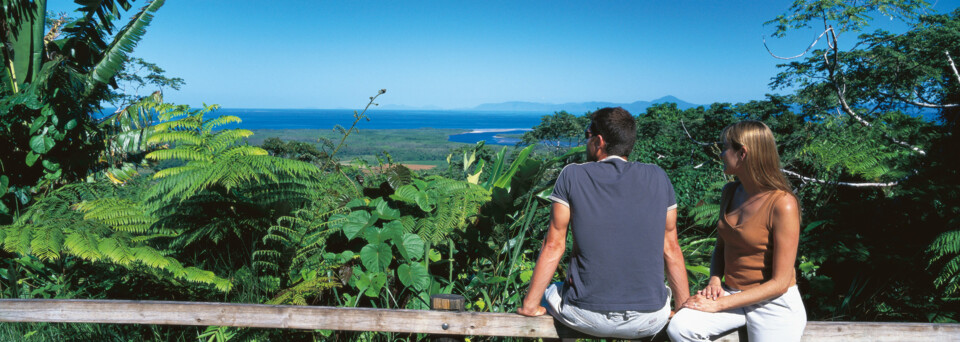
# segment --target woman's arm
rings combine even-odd
[[[795,278],[795,264],[799,240],[800,222],[799,206],[794,196],[782,196],[774,205],[772,221],[773,229],[771,248],[773,248],[772,273],[771,279],[753,288],[731,295],[721,297],[716,300],[710,300],[702,296],[693,297],[683,306],[701,311],[714,312],[727,310],[756,303],[779,296],[785,293],[792,284]]]

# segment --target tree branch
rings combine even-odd
[[[944,50],[946,51],[944,51],[949,62],[953,72],[957,79],[958,83],[960,83],[960,73],[957,68],[955,64],[948,51]]]
[[[903,97],[896,94],[890,94],[878,93],[881,95],[887,97],[894,98],[905,103],[916,106],[920,107],[929,108],[947,108],[960,107],[960,104],[946,104],[938,105],[925,102],[921,102],[913,101]],[[919,99],[925,101],[927,101],[918,94],[915,90],[914,92],[914,96]]]
[[[787,60],[794,59],[801,57],[811,50],[819,41],[826,33],[832,30],[832,28],[827,28],[824,32],[819,35],[808,47],[808,48],[801,53],[795,56],[789,57],[781,57],[776,55],[771,51],[767,45],[765,38],[762,38],[764,46],[769,54],[773,57],[779,59]]]
[[[869,127],[873,128],[873,125],[857,113],[850,107],[845,98],[845,82],[841,87],[841,83],[836,80],[836,75],[833,69],[839,66],[839,55],[838,44],[836,40],[836,33],[831,30],[831,36],[833,43],[834,63],[831,65],[828,61],[826,65],[830,75],[831,82],[836,90],[839,102],[843,111],[853,118],[865,127]],[[881,129],[881,133],[888,139],[897,144],[912,150],[921,155],[926,155],[926,152],[918,147],[892,137]],[[824,58],[827,59],[826,52]]]
[[[784,169],[781,169],[782,172],[786,174],[800,179],[805,182],[811,182],[815,183],[835,185],[853,187],[889,187],[896,186],[898,183],[906,178],[897,181],[885,183],[858,183],[846,182],[830,181],[812,178],[801,175],[795,172]]]
[[[695,143],[701,146],[710,146],[715,144],[709,143],[705,143],[695,140],[687,130],[684,123],[682,117],[680,120],[682,127],[684,130],[689,139]]]

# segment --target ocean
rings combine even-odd
[[[370,121],[363,120],[357,125],[361,129],[404,129],[427,128],[463,129],[469,132],[449,136],[448,140],[454,142],[475,143],[481,140],[493,145],[514,145],[520,140],[506,136],[520,134],[539,124],[541,116],[553,113],[490,111],[451,110],[384,110],[372,108],[365,113]],[[354,111],[347,109],[251,109],[221,108],[212,115],[234,115],[242,120],[238,128],[253,129],[331,129],[338,125],[348,128],[354,122]]]

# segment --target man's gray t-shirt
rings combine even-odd
[[[663,308],[668,295],[664,283],[664,269],[663,246],[667,211],[677,206],[673,187],[664,171],[656,165],[625,161],[615,155],[598,162],[568,165],[561,171],[550,199],[569,207],[571,212],[570,224],[573,235],[573,251],[563,291],[563,303],[592,311],[651,311]]]

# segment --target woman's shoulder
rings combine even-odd
[[[741,182],[737,180],[738,181],[732,181],[725,184],[722,189],[722,192],[725,193],[728,191],[734,191],[740,186]]]
[[[776,196],[773,199],[773,214],[777,216],[790,215],[799,215],[799,203],[795,195],[787,191],[781,190],[775,190],[772,196]]]

